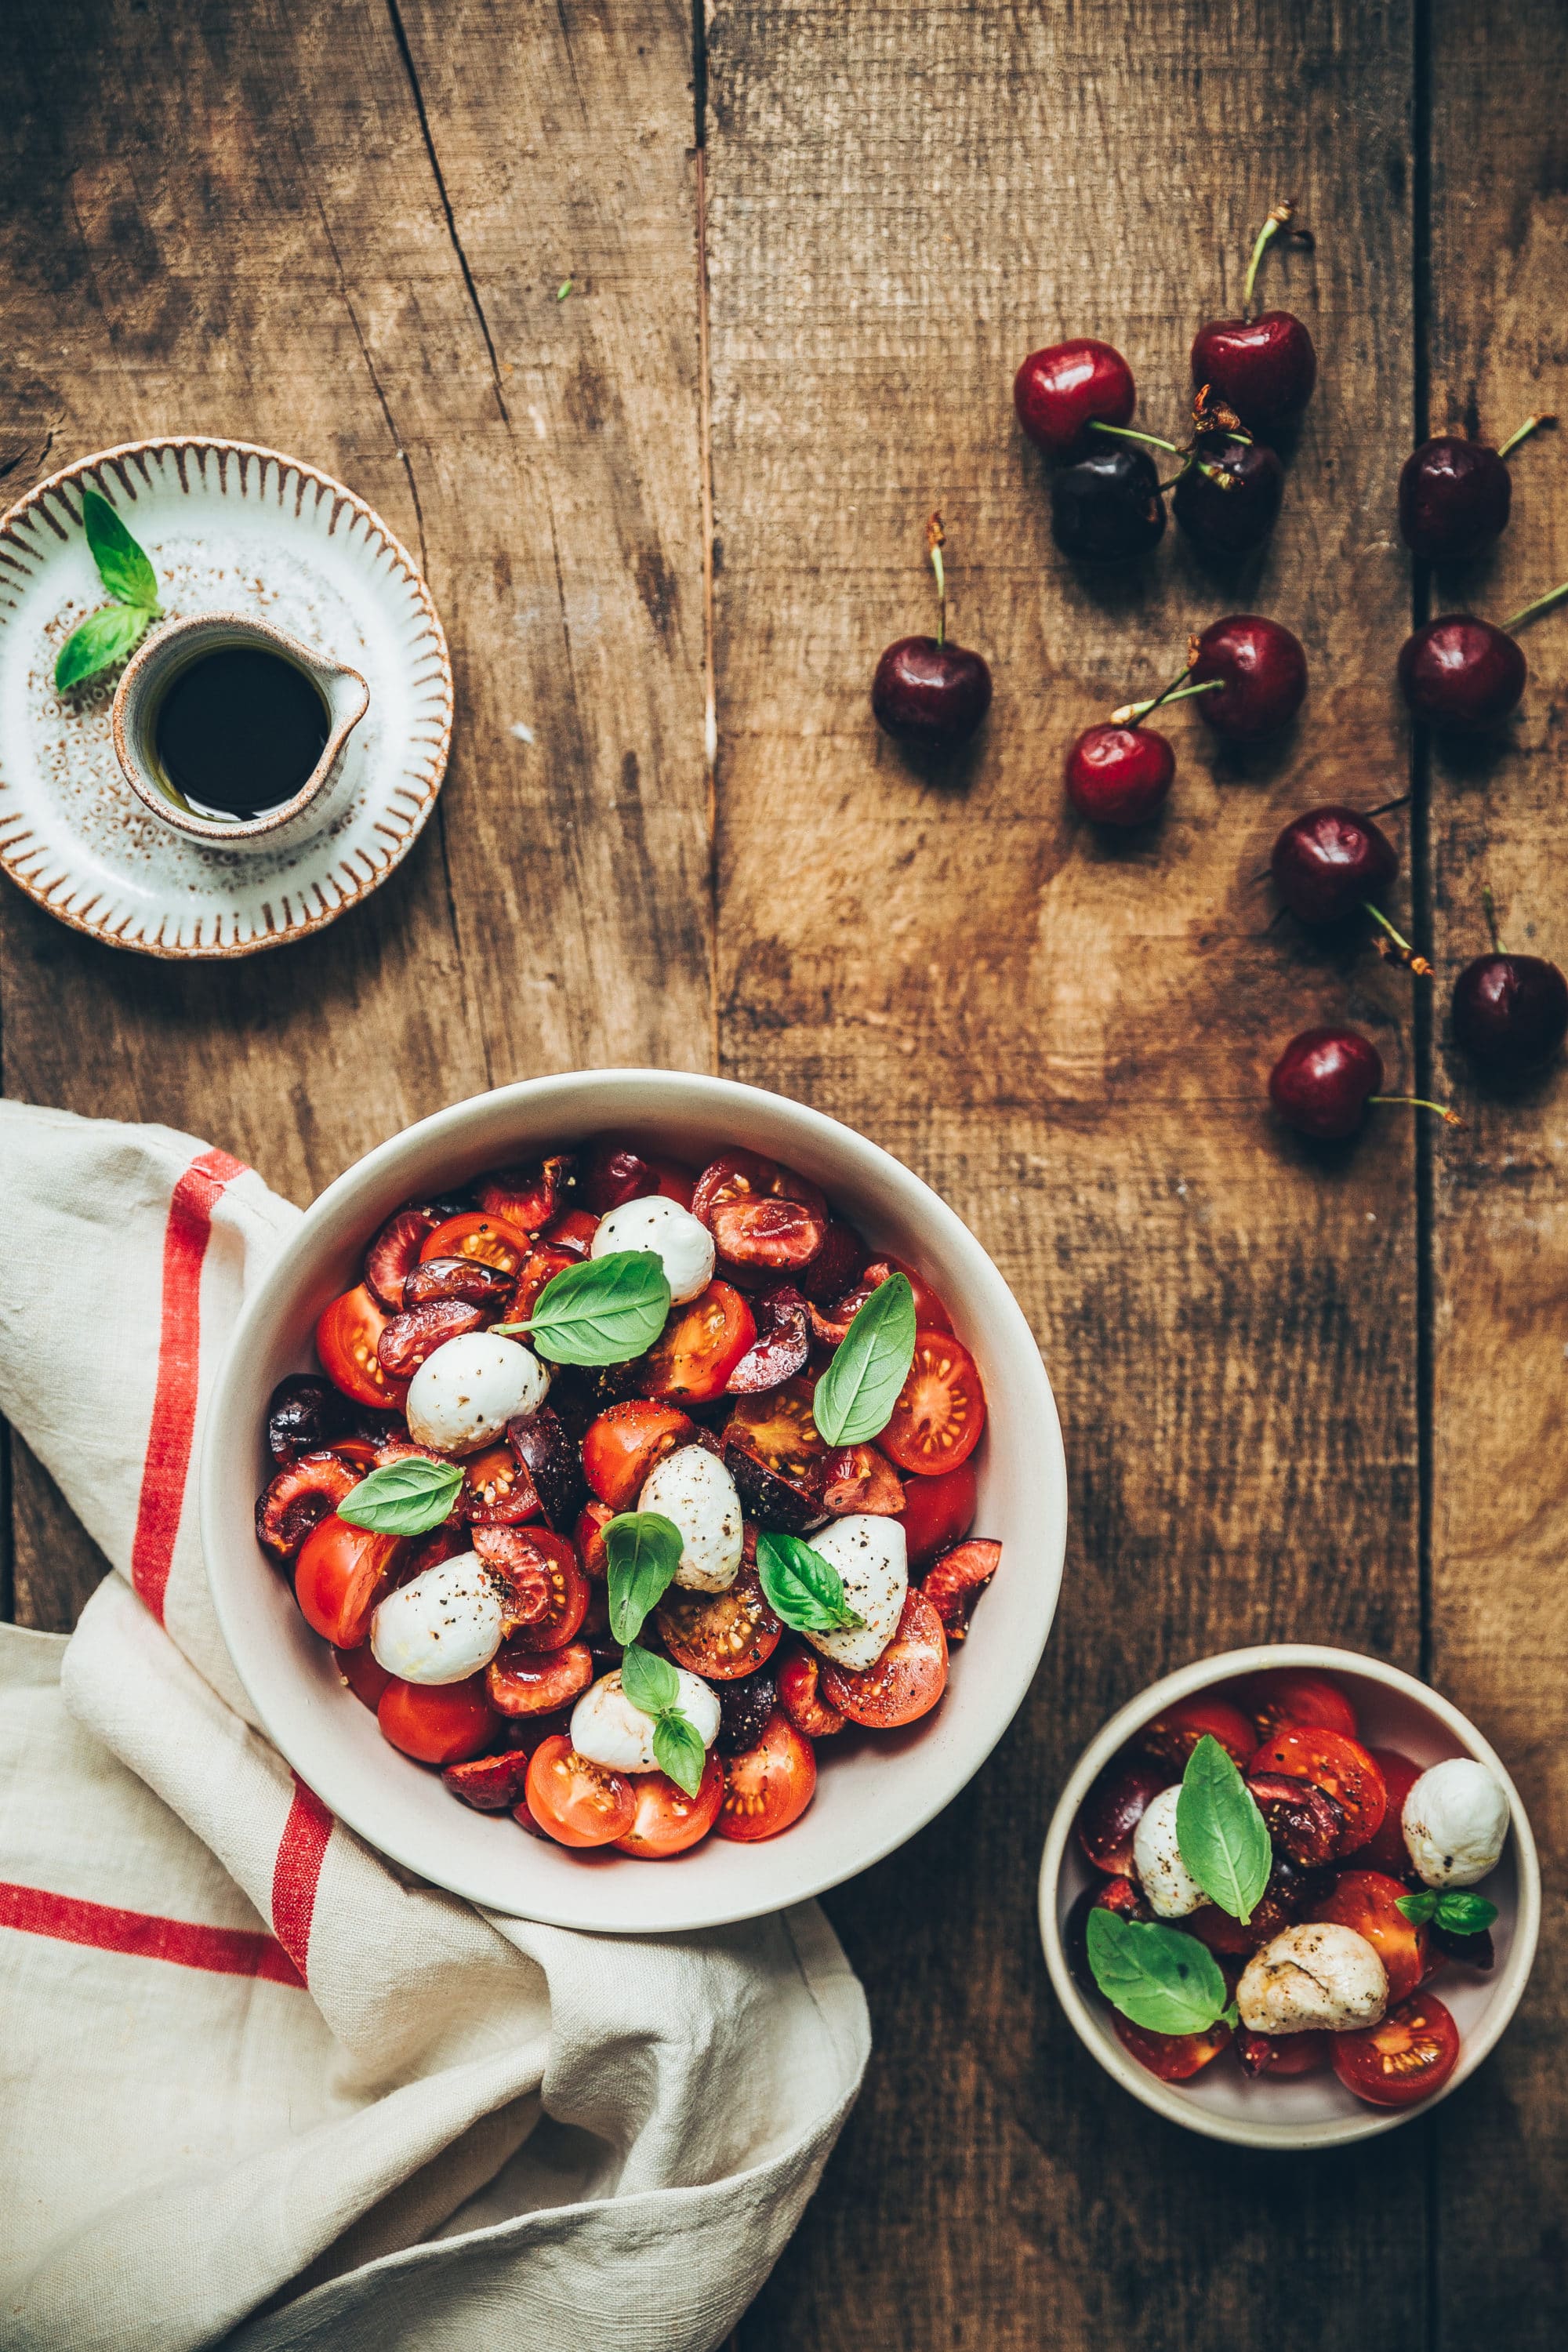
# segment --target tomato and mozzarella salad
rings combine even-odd
[[[1509,1831],[1509,1800],[1495,1775],[1475,1759],[1454,1756],[1426,1769],[1397,1751],[1363,1745],[1352,1700],[1330,1676],[1287,1668],[1185,1699],[1151,1721],[1095,1781],[1077,1817],[1077,1840],[1099,1878],[1077,1896],[1065,1932],[1073,1975],[1110,2001],[1114,2031],[1133,2059],[1163,2081],[1189,2081],[1229,2050],[1249,2077],[1291,2077],[1331,2069],[1352,2093],[1376,2106],[1405,2107],[1441,2089],[1458,2063],[1461,2038],[1450,2011],[1430,1987],[1442,1968],[1490,1969],[1496,1905],[1476,1891],[1500,1860]]]
[[[440,1773],[454,1797],[563,1844],[664,1860],[714,1833],[749,1843],[788,1829],[813,1799],[818,1742],[910,1725],[933,1709],[1002,1547],[972,1533],[987,1402],[978,1370],[939,1295],[915,1270],[875,1251],[813,1183],[740,1149],[690,1169],[614,1139],[484,1174],[458,1192],[406,1203],[368,1240],[359,1282],[324,1307],[314,1335],[322,1374],[287,1378],[270,1398],[266,1432],[270,1474],[256,1506],[258,1540],[390,1745]]]

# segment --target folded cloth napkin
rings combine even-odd
[[[701,1937],[637,1941],[581,1936],[480,1911],[397,1870],[334,1821],[258,1730],[213,1617],[197,1541],[192,1472],[203,1397],[242,1298],[300,1215],[236,1161],[177,1133],[0,1104],[0,1404],[114,1565],[70,1639],[0,1630],[0,2338],[12,2352],[172,2352],[220,2344],[243,2351],[706,2352],[733,2326],[798,2219],[857,2090],[869,2044],[861,1989],[816,1906]]]

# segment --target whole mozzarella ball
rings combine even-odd
[[[414,1684],[438,1685],[460,1681],[489,1664],[501,1641],[503,1605],[496,1580],[470,1551],[431,1568],[386,1596],[374,1612],[369,1638],[375,1661],[393,1675]]]
[[[1384,1962],[1372,1944],[1356,1931],[1336,1923],[1310,1922],[1285,1928],[1252,1956],[1239,1980],[1236,1996],[1242,2022],[1250,2032],[1278,2035],[1310,2030],[1349,2031],[1379,2023],[1387,2007],[1388,1981]]]
[[[742,1508],[731,1475],[722,1460],[695,1443],[679,1448],[658,1462],[643,1486],[637,1508],[659,1514],[674,1523],[682,1537],[682,1555],[673,1579],[678,1585],[699,1591],[720,1591],[732,1584],[743,1556]]]
[[[661,1259],[673,1303],[681,1304],[698,1297],[712,1279],[717,1257],[712,1235],[700,1221],[673,1200],[656,1194],[628,1202],[608,1212],[600,1221],[592,1243],[591,1256],[597,1259],[614,1252],[642,1250],[653,1252]]]
[[[865,1621],[861,1627],[824,1633],[808,1631],[804,1637],[826,1655],[850,1670],[860,1671],[877,1664],[897,1630],[908,1589],[906,1534],[901,1523],[888,1517],[850,1513],[834,1521],[809,1538],[812,1547],[839,1572],[847,1606]]]
[[[605,1768],[626,1774],[658,1769],[653,1746],[656,1721],[626,1697],[619,1670],[600,1678],[577,1702],[570,1720],[571,1745],[580,1756]],[[703,1679],[677,1667],[679,1690],[675,1705],[697,1730],[705,1748],[712,1746],[721,1720],[719,1697]]]
[[[1436,1888],[1472,1886],[1487,1876],[1500,1857],[1509,1829],[1509,1802],[1500,1784],[1488,1768],[1471,1758],[1451,1758],[1428,1769],[1415,1781],[1406,1796],[1401,1816],[1402,1833],[1414,1867],[1425,1885]]]
[[[1182,1918],[1197,1909],[1208,1899],[1182,1860],[1177,1839],[1176,1811],[1181,1790],[1176,1785],[1161,1791],[1146,1808],[1138,1823],[1133,1841],[1134,1869],[1152,1908],[1162,1918]]]
[[[472,1332],[449,1339],[433,1352],[415,1373],[408,1388],[405,1410],[410,1436],[416,1443],[453,1455],[471,1453],[500,1436],[510,1420],[531,1414],[545,1401],[551,1375],[531,1350],[514,1340],[488,1332]]]

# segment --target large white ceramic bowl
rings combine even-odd
[[[374,1151],[326,1190],[246,1306],[216,1388],[201,1445],[201,1519],[207,1570],[224,1636],[261,1720],[284,1757],[336,1815],[380,1850],[422,1877],[490,1908],[576,1928],[626,1934],[694,1930],[774,1911],[847,1880],[900,1846],[961,1791],[997,1742],[1030,1685],[1055,1612],[1066,1538],[1066,1469],[1052,1393],[1029,1326],[997,1269],[952,1210],[889,1153],[810,1108],[729,1081],[649,1069],[565,1074],[515,1085],[444,1109]],[[990,1416],[980,1458],[978,1531],[1003,1541],[1004,1567],[980,1605],[941,1706],[927,1721],[824,1759],[814,1802],[800,1822],[774,1840],[750,1845],[710,1838],[687,1854],[654,1864],[610,1853],[572,1853],[454,1801],[436,1775],[392,1750],[372,1716],[342,1687],[327,1646],[308,1628],[253,1535],[254,1500],[266,1474],[262,1421],[271,1388],[288,1373],[315,1368],[311,1330],[322,1306],[358,1278],[361,1255],[374,1228],[404,1200],[532,1153],[608,1133],[698,1165],[733,1145],[781,1160],[813,1181],[879,1245],[909,1261],[938,1286],[984,1378]]]
[[[1518,2007],[1533,1960],[1540,1926],[1541,1885],[1536,1847],[1519,1793],[1492,1747],[1457,1707],[1415,1677],[1369,1655],[1313,1644],[1270,1644],[1201,1659],[1152,1685],[1112,1717],[1083,1752],[1054,1811],[1038,1882],[1040,1928],[1052,1984],[1080,2040],[1116,2082],[1157,2114],[1207,2137],[1260,2149],[1297,2150],[1341,2146],[1377,2136],[1427,2111],[1466,2081],[1494,2047]],[[1142,1726],[1180,1700],[1252,1674],[1284,1668],[1321,1671],[1342,1685],[1355,1709],[1364,1745],[1394,1749],[1423,1768],[1460,1754],[1479,1759],[1495,1773],[1508,1794],[1511,1828],[1500,1863],[1480,1889],[1500,1907],[1493,1931],[1495,1967],[1487,1976],[1459,1967],[1445,1970],[1434,1988],[1459,2026],[1461,2051],[1454,2074],[1436,2096],[1402,2109],[1376,2108],[1358,2099],[1330,2072],[1294,2079],[1249,2079],[1225,2055],[1187,2083],[1163,2083],[1131,2059],[1114,2034],[1109,2004],[1080,1989],[1068,1964],[1063,1930],[1074,1900],[1097,1876],[1073,1835],[1078,1813],[1093,1781]]]

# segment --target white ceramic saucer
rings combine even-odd
[[[113,945],[168,958],[247,955],[322,928],[376,887],[400,863],[430,814],[446,770],[453,713],[452,676],[442,628],[415,562],[372,509],[331,477],[279,454],[233,441],[169,437],[127,445],[83,459],[42,482],[0,520],[0,865],[52,915]],[[82,533],[80,489],[85,481],[111,502],[154,563],[163,610],[172,621],[215,609],[252,614],[364,675],[371,706],[344,752],[357,787],[327,831],[289,851],[246,855],[181,838],[142,807],[117,764],[109,719],[119,668],[62,698],[51,683],[58,647],[83,617],[107,601]]]

